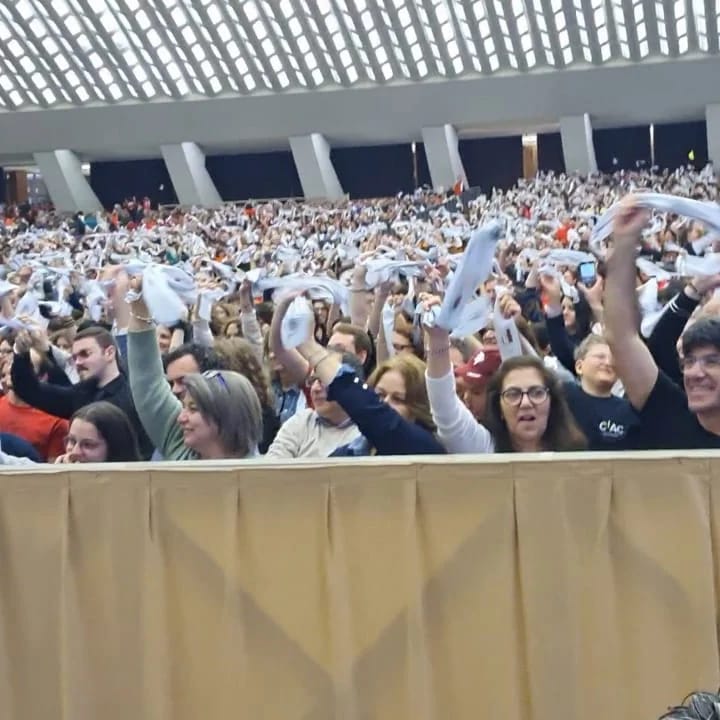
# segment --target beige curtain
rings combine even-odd
[[[333,465],[158,465],[96,471],[59,469],[0,475],[0,718],[13,720],[212,720],[216,719],[340,720],[614,720],[653,719],[692,690],[720,685],[717,622],[720,534],[720,460],[699,456],[625,456],[519,461],[460,457],[382,462],[379,458]]]

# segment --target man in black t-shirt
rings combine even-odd
[[[638,446],[642,449],[689,449],[720,448],[720,318],[701,318],[684,331],[681,340],[681,363],[685,393],[659,370],[650,352],[638,334],[639,322],[635,282],[635,260],[642,229],[648,221],[650,215],[628,198],[614,219],[613,250],[608,260],[605,287],[605,329],[628,399],[640,416],[642,438]],[[695,291],[702,296],[719,282],[717,276],[696,278],[693,282]]]

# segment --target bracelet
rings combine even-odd
[[[431,349],[428,347],[425,348],[425,352],[426,356],[442,355],[450,350],[453,345],[449,344],[439,348]]]
[[[130,311],[130,317],[143,323],[149,325],[156,325],[155,321],[151,318],[142,317]]]
[[[351,287],[350,289],[349,287],[349,292],[354,293],[367,292],[367,289],[365,288],[355,288]]]
[[[319,361],[313,364],[313,372],[316,372],[318,367],[326,360],[331,357],[332,354],[328,352],[327,351]]]

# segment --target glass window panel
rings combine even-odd
[[[311,74],[312,79],[315,85],[320,85],[324,82],[324,78],[322,72],[316,67]]]
[[[81,102],[87,102],[90,100],[90,96],[88,92],[85,87],[81,86],[76,89],[76,92]]]
[[[29,24],[30,29],[33,35],[37,38],[41,38],[47,34],[47,32],[44,25],[39,19],[35,18]],[[0,23],[0,39],[6,39],[7,36],[3,37],[2,30],[4,26]]]
[[[220,93],[222,90],[222,85],[220,81],[217,77],[214,76],[210,78],[209,82],[211,89],[214,93]]]
[[[683,36],[678,38],[678,45],[679,53],[682,54],[686,53],[688,51],[689,45],[687,36]]]
[[[536,56],[534,50],[530,49],[525,55],[525,59],[527,64],[529,68],[535,67],[536,63]]]
[[[351,66],[347,68],[347,74],[349,79],[351,83],[356,83],[359,78],[358,72],[354,66]]]
[[[173,9],[170,14],[171,18],[175,25],[179,27],[183,26],[186,22],[186,18],[184,13],[179,6]]]
[[[200,68],[205,77],[211,77],[215,76],[215,72],[213,67],[210,61],[206,60],[200,64]]]
[[[23,104],[23,100],[21,94],[16,90],[12,90],[9,94],[10,101],[17,107]]]
[[[20,65],[26,72],[31,73],[37,69],[34,63],[30,57],[25,54],[20,60]]]
[[[458,57],[455,57],[452,62],[453,70],[456,74],[461,74],[464,70],[464,66],[462,58]]]
[[[45,88],[42,92],[42,95],[46,103],[52,104],[57,102],[57,98],[53,91],[49,88]]]
[[[192,47],[191,52],[195,59],[200,62],[205,60],[206,56],[204,51],[201,45],[197,44]]]

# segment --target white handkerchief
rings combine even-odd
[[[514,319],[512,318],[505,318],[501,312],[499,302],[503,294],[498,294],[495,304],[493,316],[493,324],[497,340],[498,348],[503,361],[523,354],[523,347],[520,334]]]
[[[461,339],[473,335],[480,330],[487,326],[490,319],[491,311],[491,303],[487,294],[476,298],[463,306],[455,326],[450,334],[450,338]]]
[[[462,259],[458,265],[457,270],[448,288],[436,323],[438,327],[451,331],[458,325],[462,311],[464,305],[471,303],[475,298],[476,290],[488,277],[491,271],[494,257],[495,248],[502,231],[499,222],[493,222],[473,231]]]
[[[297,297],[290,305],[283,319],[281,326],[281,337],[283,346],[287,349],[293,349],[309,339],[311,334],[311,322],[314,315],[311,307],[305,298],[301,297]]]
[[[382,309],[381,317],[382,321],[383,329],[388,356],[391,357],[395,355],[395,351],[393,343],[393,337],[395,317],[395,310],[389,302],[386,302]]]
[[[711,253],[701,257],[688,255],[680,256],[677,261],[676,265],[679,274],[685,276],[706,276],[720,273],[720,253]]]

